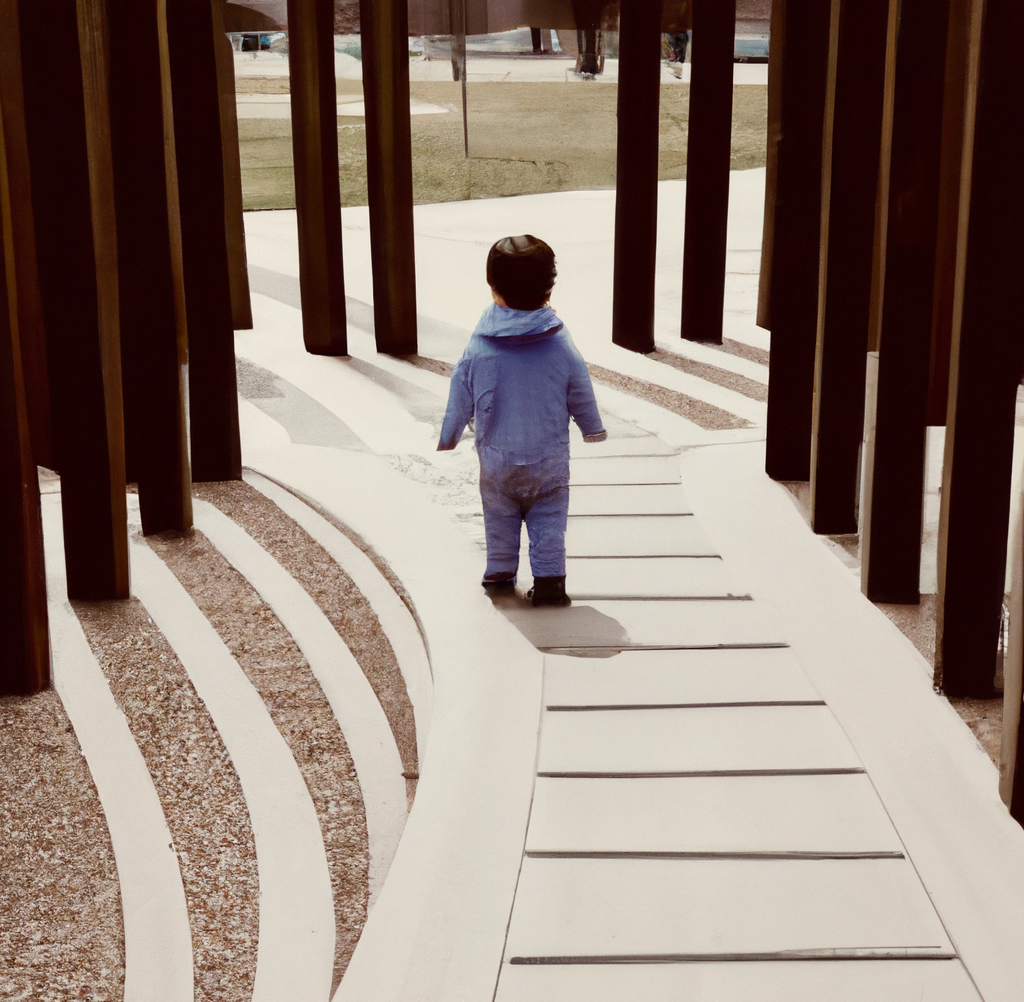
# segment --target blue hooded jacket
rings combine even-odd
[[[476,446],[502,453],[506,463],[525,466],[563,452],[568,453],[570,415],[586,437],[605,435],[586,364],[552,309],[522,311],[493,304],[484,311],[464,353],[452,371],[450,394],[437,450],[454,449],[470,419],[474,419]]]

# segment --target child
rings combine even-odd
[[[519,559],[521,522],[526,521],[534,586],[529,595],[533,605],[567,606],[571,601],[565,592],[565,535],[568,506],[570,416],[576,421],[588,443],[606,440],[586,365],[560,321],[547,303],[557,274],[553,249],[531,234],[497,240],[488,254],[486,275],[495,303],[485,310],[466,349],[452,373],[450,393],[438,450],[454,449],[470,419],[474,420],[488,557],[483,586],[490,596],[513,594]]]

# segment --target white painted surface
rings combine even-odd
[[[566,534],[566,555],[575,557],[654,556],[714,556],[716,552],[707,539],[696,519],[691,516],[637,516],[576,518],[570,521]]]
[[[948,703],[933,691],[927,663],[895,626],[860,594],[857,581],[811,534],[783,489],[765,478],[763,446],[700,450],[683,457],[689,494],[704,527],[762,601],[771,602],[804,670],[838,718],[862,760],[964,962],[986,1002],[1019,1002],[1024,966],[1018,931],[1024,924],[1024,833],[999,801],[996,768]]]
[[[269,605],[302,652],[329,703],[351,753],[365,810],[369,851],[369,906],[376,900],[404,829],[407,813],[406,789],[402,764],[387,717],[362,669],[325,615],[297,581],[240,526],[213,505],[198,498],[193,501],[195,527],[205,534],[230,564],[238,570]]]
[[[962,964],[957,961],[863,961],[678,964],[667,965],[563,966],[532,967],[504,965],[495,1002],[624,1002],[635,999],[648,1002],[735,1002],[934,1002],[979,1002],[980,998]]]
[[[142,539],[135,538],[131,546],[135,593],[179,657],[197,692],[206,705],[230,755],[241,784],[251,820],[256,849],[260,892],[259,935],[253,1002],[277,1002],[290,997],[325,1001],[329,996],[334,963],[335,925],[329,872],[318,819],[300,771],[260,697],[209,622],[193,602],[172,572]]]
[[[575,484],[570,493],[569,516],[613,514],[617,515],[682,514],[692,514],[691,508],[680,486],[672,485],[599,485],[589,486]]]
[[[574,422],[570,427],[570,453],[573,458],[588,458],[630,456],[671,455],[675,454],[673,449],[657,438],[647,434],[631,437],[621,437],[610,434],[608,439],[600,442],[585,442]]]
[[[574,600],[605,598],[682,597],[714,597],[745,594],[719,559],[697,558],[660,558],[576,559],[569,557],[567,561],[567,589]]]
[[[953,949],[912,865],[905,860],[752,861],[748,860],[614,860],[526,858],[523,864],[507,945],[506,961],[516,957],[618,955],[752,953],[802,950],[937,953]]]
[[[866,774],[844,775],[631,779],[573,779],[537,778],[527,846],[530,851],[675,852],[796,852],[831,853],[902,852],[903,847]]]
[[[570,463],[570,485],[598,484],[680,484],[679,459],[676,455],[656,456],[631,455],[618,457],[581,457],[572,459]]]
[[[619,649],[632,646],[711,647],[760,645],[780,642],[784,636],[777,624],[769,621],[754,601],[726,600],[613,601],[605,600],[581,601],[568,608],[514,608],[505,610],[506,616],[540,648],[572,647],[577,648],[597,647]]]
[[[859,768],[861,764],[831,712],[824,706],[790,706],[560,712],[544,713],[537,772],[685,772],[698,771]]]
[[[703,343],[691,341],[678,337],[670,341],[659,341],[657,347],[728,372],[743,376],[766,387],[768,382],[768,369],[767,365]]]
[[[544,702],[549,705],[606,705],[636,703],[704,703],[750,701],[805,701],[821,699],[789,649],[761,649],[684,650],[623,652],[607,659],[587,659],[549,654],[545,656]]]
[[[344,534],[305,502],[267,478],[248,470],[243,472],[243,478],[277,504],[321,545],[347,573],[373,610],[391,644],[403,676],[414,714],[418,757],[422,762],[428,732],[433,698],[433,683],[429,660],[422,636],[411,612],[370,558]]]
[[[253,297],[254,310],[262,319],[255,330],[235,333],[236,354],[269,369],[295,385],[342,420],[369,447],[380,454],[431,453],[436,450],[436,434],[433,425],[418,421],[403,408],[395,406],[394,395],[365,377],[344,358],[309,355],[302,342],[301,315],[298,310],[255,293]]]
[[[614,235],[614,191],[582,191],[416,206],[417,286],[420,312],[466,332],[461,338],[440,338],[423,328],[420,353],[454,362],[489,299],[484,276],[487,249],[496,239],[509,233],[533,232],[547,239],[558,255],[559,279],[552,302],[584,355],[590,361],[697,396],[763,425],[765,405],[610,344],[612,246]],[[764,169],[733,172],[730,179],[726,336],[765,348],[769,336],[756,327],[757,275],[763,216]],[[656,280],[655,336],[670,350],[679,350],[680,275],[686,181],[668,181],[659,183],[658,270]],[[708,431],[638,399],[600,385],[597,396],[623,418],[662,436],[673,447],[706,442],[746,440],[761,430]],[[289,275],[298,275],[294,211],[247,213],[247,244],[250,262]],[[347,294],[365,303],[373,303],[369,248],[368,211],[364,206],[344,209],[345,277]],[[239,344],[247,344],[253,335],[240,331]],[[731,365],[726,356],[717,363],[725,368]]]
[[[264,447],[286,447],[292,441],[286,429],[249,400],[239,398],[238,402],[240,433],[244,450],[246,443],[258,443]]]
[[[123,920],[125,952],[124,1002],[190,1002],[193,998],[193,958],[189,918],[181,875],[168,826],[147,766],[67,598],[60,500],[60,493],[47,493],[42,500],[50,636],[54,683],[75,732],[99,795],[110,836],[117,869]]]
[[[499,615],[479,590],[481,552],[429,499],[424,488],[402,477],[378,457],[309,446],[294,446],[245,457],[248,465],[310,497],[371,544],[404,583],[429,639],[435,683],[434,709],[415,802],[389,874],[335,998],[342,1002],[434,1002],[438,999],[484,999],[492,997],[520,866],[531,798],[540,707],[542,658]]]

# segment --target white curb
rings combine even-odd
[[[182,879],[167,823],[147,766],[67,597],[60,494],[45,494],[42,499],[47,575],[48,608],[55,686],[67,712],[97,788],[110,833],[119,879],[125,938],[124,1002],[193,1002],[193,958],[190,926]]]
[[[433,682],[429,660],[422,637],[413,615],[369,557],[344,534],[306,503],[276,483],[251,470],[245,470],[242,478],[275,503],[325,549],[352,579],[355,585],[370,605],[393,649],[405,682],[415,719],[418,759],[422,769],[433,699]]]
[[[195,525],[259,593],[282,622],[306,658],[333,711],[350,750],[365,806],[370,858],[370,904],[376,899],[404,828],[407,812],[406,790],[401,760],[387,719],[366,676],[343,641],[315,602],[275,559],[231,519],[212,504],[195,498],[193,504]]]
[[[211,625],[164,562],[138,537],[131,545],[135,592],[175,651],[214,720],[238,774],[251,819],[256,847],[260,889],[259,940],[253,1002],[279,1002],[283,999],[326,1000],[329,996],[334,964],[335,923],[329,871],[318,819],[305,783],[286,742],[274,724],[260,696]]]

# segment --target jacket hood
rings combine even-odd
[[[525,311],[500,306],[495,303],[485,309],[473,333],[488,337],[522,337],[552,334],[561,329],[562,324],[553,310],[549,306],[533,311]]]

